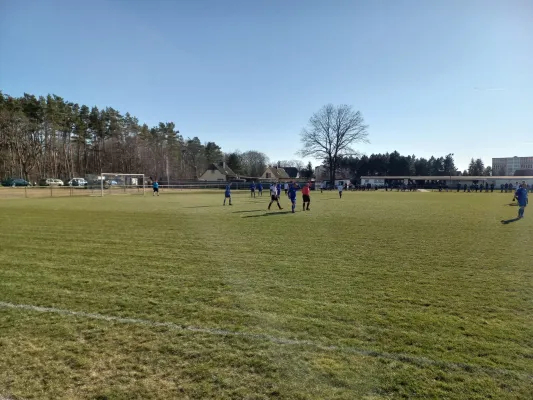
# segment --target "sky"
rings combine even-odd
[[[203,142],[214,141],[226,151],[255,149],[266,153],[272,161],[298,158],[296,153],[301,147],[299,135],[313,113],[326,104],[347,104],[360,111],[368,125],[370,143],[354,146],[363,154],[391,152],[427,157],[454,153],[457,166],[464,170],[473,156],[490,165],[492,157],[533,156],[533,0],[199,0],[57,1],[0,0],[0,91],[16,97],[26,92],[37,95],[55,94],[75,103],[108,107],[136,116],[144,124],[173,121],[184,137],[198,136]]]

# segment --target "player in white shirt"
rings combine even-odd
[[[282,207],[280,206],[277,188],[275,184],[271,184],[270,186],[270,190],[271,200],[268,207],[268,210],[270,210],[270,208],[273,202],[276,202],[278,206],[279,209],[282,210]]]
[[[343,188],[344,190],[344,185],[342,184],[338,184],[339,197],[342,198]]]

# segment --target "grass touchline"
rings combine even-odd
[[[323,350],[355,353],[366,356],[391,359],[396,361],[405,362],[418,365],[435,365],[450,368],[454,368],[469,371],[478,370],[486,373],[507,374],[516,372],[503,369],[472,365],[465,363],[460,363],[437,360],[412,355],[391,353],[347,347],[331,345],[325,345],[307,340],[302,340],[281,338],[263,334],[254,334],[254,333],[184,326],[169,322],[161,322],[135,318],[128,318],[92,313],[32,305],[24,304],[17,304],[0,301],[0,308],[5,308],[16,309],[78,317],[127,324],[141,325],[152,327],[164,327],[172,330],[187,331],[222,336],[231,336],[248,338],[269,341],[281,345],[310,346]],[[529,378],[533,378],[533,375],[523,374]]]

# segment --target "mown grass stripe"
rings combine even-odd
[[[32,305],[24,304],[18,304],[0,301],[0,307],[5,308],[33,311],[43,313],[50,313],[73,317],[79,317],[110,322],[145,326],[152,327],[163,327],[171,330],[186,331],[197,333],[202,333],[212,335],[241,337],[272,342],[281,345],[310,346],[321,350],[345,352],[364,356],[389,359],[391,360],[413,364],[419,366],[435,365],[443,368],[458,369],[473,373],[476,372],[482,372],[492,375],[512,374],[519,375],[525,375],[515,371],[493,368],[464,363],[451,362],[404,354],[391,353],[350,347],[346,347],[331,345],[325,345],[315,342],[307,340],[300,340],[277,337],[269,335],[218,329],[197,327],[180,325],[170,322],[161,322],[135,318],[128,318],[92,313]],[[533,375],[526,375],[532,379]]]

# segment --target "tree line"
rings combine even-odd
[[[205,170],[208,164],[226,161],[236,173],[251,176],[261,175],[269,161],[266,155],[258,151],[236,152],[224,155],[220,146],[213,142],[202,142],[198,137],[184,138],[173,122],[162,122],[152,127],[140,123],[138,119],[128,113],[123,114],[111,107],[99,108],[70,102],[56,95],[40,96],[25,94],[20,97],[13,97],[0,92],[0,178],[21,177],[31,181],[49,177],[67,179],[78,176],[96,175],[101,172],[140,173],[170,180],[187,179],[197,179]]]
[[[391,153],[377,154],[358,156],[348,156],[339,158],[338,172],[343,172],[344,174],[354,178],[358,178],[362,176],[456,176],[460,175],[465,176],[492,176],[492,170],[490,166],[486,167],[481,159],[471,160],[468,170],[460,171],[456,167],[453,154],[438,157],[432,156],[428,158],[418,157],[414,155],[409,155],[405,156],[396,151]]]
[[[70,102],[56,95],[36,96],[27,93],[19,98],[0,93],[0,178],[19,177],[32,181],[44,178],[56,178],[67,179],[78,176],[96,175],[102,172],[131,173],[141,173],[164,180],[198,179],[210,163],[226,163],[237,175],[251,177],[261,176],[270,161],[266,154],[256,150],[223,153],[222,148],[213,141],[203,142],[197,137],[184,138],[173,122],[162,122],[152,127],[140,123],[136,117],[128,113],[123,114],[111,107],[99,108]],[[481,159],[472,160],[467,171],[457,171],[452,153],[442,157],[418,158],[413,155],[404,156],[396,152],[359,157],[351,145],[361,142],[367,142],[368,132],[361,113],[346,105],[334,106],[330,104],[325,106],[311,117],[301,136],[303,147],[299,155],[313,157],[324,162],[331,179],[337,171],[343,171],[352,178],[368,175],[421,175],[428,176],[465,175],[492,175],[490,167],[485,167]],[[298,160],[281,160],[274,164],[284,167],[296,167],[302,177],[313,178],[313,166]]]

